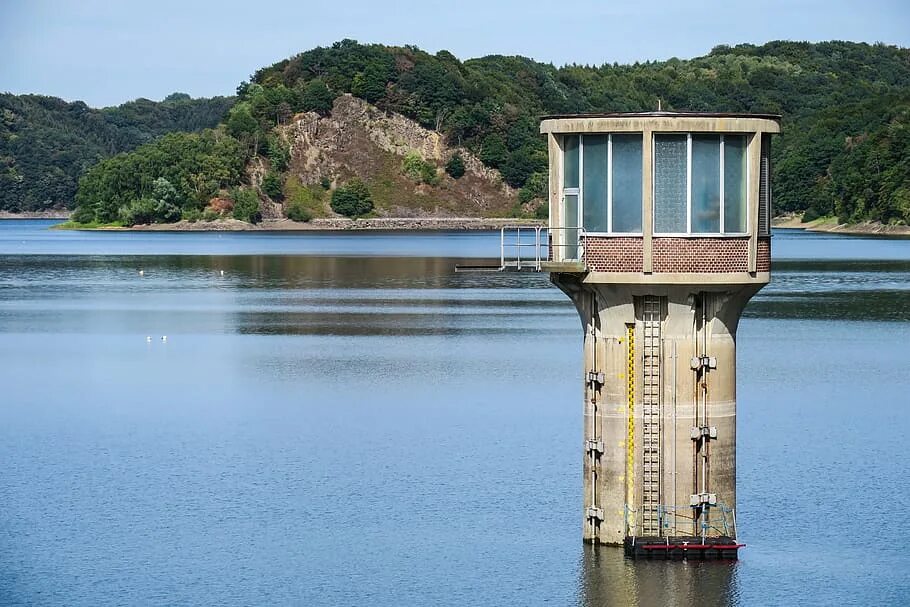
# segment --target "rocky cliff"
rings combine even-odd
[[[404,116],[383,111],[352,95],[342,95],[335,100],[330,116],[323,117],[313,112],[298,114],[288,124],[278,127],[279,134],[290,149],[289,176],[303,186],[321,184],[337,187],[354,177],[362,179],[370,188],[377,217],[506,217],[516,205],[518,192],[504,183],[498,171],[485,167],[479,159],[467,150],[447,145],[442,135],[424,128]],[[403,169],[404,157],[416,153],[436,170],[434,184],[410,178]],[[463,158],[465,171],[457,180],[444,171],[444,165],[456,152]],[[265,167],[251,167],[251,180],[258,185]],[[322,206],[325,215],[332,215],[328,205],[329,196],[323,196]],[[264,204],[263,215],[268,216],[279,209]]]

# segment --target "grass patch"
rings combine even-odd
[[[117,228],[126,227],[123,222],[118,221],[106,223],[94,222],[83,223],[72,221],[68,221],[63,223],[52,226],[52,229],[67,230],[85,230],[94,229]]]
[[[320,218],[329,216],[325,204],[326,193],[320,184],[303,185],[297,177],[289,174],[285,183],[285,211],[289,218],[293,219],[292,215],[306,221],[305,217],[314,218]]]

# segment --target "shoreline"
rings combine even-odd
[[[808,222],[803,222],[800,215],[785,215],[772,218],[772,228],[799,229],[813,232],[834,233],[853,235],[909,236],[910,236],[910,226],[904,225],[886,225],[876,222],[863,222],[856,224],[839,224],[836,218],[821,218]]]
[[[507,226],[546,227],[546,220],[505,218],[372,218],[366,219],[326,218],[314,219],[309,222],[297,222],[287,219],[266,219],[256,225],[230,218],[214,221],[205,221],[189,222],[183,220],[169,224],[147,224],[128,227],[109,226],[93,227],[67,227],[59,229],[103,231],[152,232],[255,231],[278,232],[337,231],[481,231],[498,230]]]

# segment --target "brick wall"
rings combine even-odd
[[[591,271],[604,272],[643,272],[643,259],[642,238],[638,237],[598,237],[590,236],[585,239],[585,256],[588,267]]]
[[[748,272],[748,237],[721,238],[699,237],[691,238],[655,237],[653,241],[653,273],[681,272],[701,273]],[[586,261],[590,270],[600,272],[643,272],[642,238],[638,237],[605,237],[589,236],[586,240]],[[760,238],[758,242],[757,271],[762,272],[770,271],[770,238]]]
[[[759,237],[757,243],[756,272],[769,272],[771,268],[771,239],[768,237]]]
[[[654,273],[667,272],[690,272],[703,273],[748,272],[748,237],[740,238],[678,238],[668,237],[662,238],[654,237],[653,242],[653,269]]]

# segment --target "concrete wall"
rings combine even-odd
[[[584,327],[584,378],[589,371],[605,373],[603,385],[584,383],[584,439],[602,441],[603,452],[594,457],[584,449],[584,491],[583,534],[586,541],[619,545],[628,534],[642,535],[627,508],[639,508],[642,502],[643,455],[642,446],[642,318],[635,299],[649,294],[665,298],[661,324],[661,381],[660,402],[661,439],[660,504],[679,507],[680,514],[691,516],[690,495],[705,491],[716,495],[718,502],[732,509],[736,504],[736,349],[735,338],[737,322],[746,302],[762,285],[748,284],[740,286],[600,284],[586,283],[577,276],[554,273],[551,280],[574,300]],[[634,391],[632,407],[629,402],[627,327],[635,326]],[[671,527],[663,532],[670,536],[700,533],[698,526],[679,517],[669,519]],[[700,376],[690,368],[690,358],[704,353],[716,358],[717,366]],[[698,442],[691,440],[691,427],[699,425],[717,427],[717,438]],[[592,505],[602,511],[602,520],[590,519],[588,509]],[[630,418],[633,423],[632,450],[629,442]],[[723,535],[722,531],[709,530],[708,535]]]

